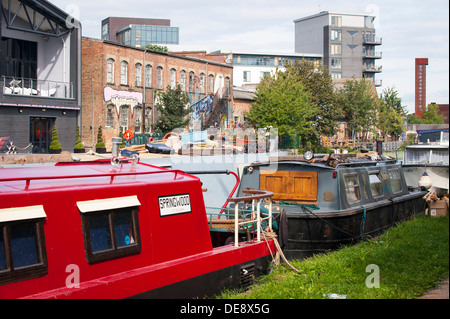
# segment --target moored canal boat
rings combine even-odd
[[[407,185],[413,187],[423,186],[429,188],[440,196],[449,192],[449,153],[448,132],[446,142],[414,144],[405,146],[403,161],[403,168],[405,173],[405,177]]]
[[[424,210],[425,202],[422,198],[427,192],[407,187],[402,166],[396,160],[373,154],[359,156],[347,154],[331,154],[314,158],[313,153],[311,158],[306,160],[304,156],[290,156],[273,158],[266,162],[256,162],[244,168],[237,196],[242,196],[244,190],[259,189],[273,192],[273,205],[287,214],[287,240],[282,250],[288,259],[302,259],[317,253],[330,251],[368,236],[376,236],[394,224]]]
[[[179,170],[172,170],[128,160],[113,159],[74,163],[60,163],[53,166],[0,169],[0,298],[184,298],[209,296],[219,292],[224,288],[236,288],[248,285],[253,279],[267,270],[271,260],[271,253],[275,251],[272,240],[236,242],[232,245],[213,247],[208,226],[200,179]]]

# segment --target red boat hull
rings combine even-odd
[[[63,288],[23,297],[34,299],[48,299],[52,298],[63,299],[73,299],[80,298],[84,299],[97,298],[107,299],[126,298],[192,298],[210,296],[218,293],[225,288],[239,288],[246,284],[242,278],[242,271],[256,270],[255,277],[266,272],[271,260],[269,248],[274,252],[273,240],[266,242],[244,244],[238,248],[227,246],[213,249],[213,251],[168,262],[132,270],[80,283],[80,288]]]

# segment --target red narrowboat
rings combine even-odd
[[[0,169],[0,298],[184,298],[212,296],[227,287],[234,288],[245,286],[249,278],[254,278],[266,271],[270,265],[271,253],[275,252],[273,240],[248,241],[213,247],[199,178],[178,170],[172,170],[128,160],[117,161],[99,160],[94,162],[60,163],[54,166],[7,168]]]

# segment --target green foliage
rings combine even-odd
[[[353,79],[346,82],[343,88],[339,90],[337,99],[339,104],[345,113],[348,121],[348,129],[357,133],[361,133],[370,131],[375,127],[377,119],[378,103],[378,99],[372,89],[372,83],[364,79],[358,80]]]
[[[430,289],[438,282],[449,276],[449,217],[434,218],[420,214],[416,219],[398,224],[380,236],[379,240],[370,240],[361,242],[356,245],[345,247],[335,252],[315,256],[302,261],[291,261],[292,265],[301,272],[297,274],[284,264],[276,268],[268,275],[262,278],[258,284],[251,287],[249,291],[243,293],[229,291],[222,294],[222,298],[236,299],[240,298],[259,299],[323,299],[325,294],[332,293],[345,295],[350,299],[404,299],[417,298]],[[370,288],[366,287],[366,281],[371,272],[367,272],[367,265],[375,265],[379,267],[380,275],[380,288]]]
[[[105,148],[105,145],[103,140],[102,131],[102,126],[100,125],[98,129],[97,140],[97,142],[95,146],[96,149],[101,148]]]
[[[311,61],[301,60],[303,61],[286,62],[285,67],[285,72],[278,71],[271,76],[266,76],[257,87],[255,102],[247,116],[252,126],[257,127],[271,126],[278,129],[279,135],[300,135],[303,143],[310,141],[313,147],[319,145],[319,135],[331,135],[337,132],[338,126],[337,120],[342,116],[341,108],[337,105],[331,78],[326,68],[316,65]]]
[[[316,124],[316,129],[319,134],[324,135],[334,135],[338,129],[338,119],[342,118],[343,114],[342,110],[336,102],[336,96],[332,80],[327,68],[321,64],[317,65],[310,61],[304,60],[285,63],[286,72],[293,81],[298,81],[302,83],[307,91],[311,94],[310,100],[315,109],[315,113],[313,115],[313,120]]]
[[[190,103],[188,95],[182,91],[180,84],[174,89],[172,89],[168,86],[165,93],[158,93],[160,98],[158,104],[156,105],[161,113],[157,124],[152,129],[160,129],[164,134],[168,132],[172,131],[177,128],[184,128],[189,122],[189,118],[185,117],[191,112],[190,108],[185,107]]]
[[[398,92],[393,88],[386,88],[381,95],[380,100],[380,112],[378,118],[378,123],[377,127],[382,131],[383,136],[386,136],[388,133],[396,135],[401,135],[406,129],[403,123],[403,119],[406,114],[405,108],[401,105],[401,98],[398,97]]]
[[[84,146],[82,142],[81,141],[79,130],[79,127],[77,127],[76,138],[76,144],[74,148],[75,149],[84,149]]]
[[[407,115],[407,124],[424,124],[421,118],[419,117],[414,113]]]
[[[444,116],[437,113],[438,109],[438,105],[436,104],[429,104],[426,109],[423,113],[423,117],[421,118],[417,116],[414,114],[408,114],[407,117],[407,123],[410,124],[444,124]]]
[[[154,44],[149,44],[151,45],[147,45],[144,47],[150,50],[159,52],[166,53],[168,52],[168,47],[166,46],[162,46]]]
[[[277,71],[274,77],[266,77],[259,85],[255,93],[255,102],[248,115],[248,119],[253,126],[259,128],[271,126],[278,129],[278,134],[283,135],[287,134],[289,135],[298,134],[305,138],[310,138],[318,132],[315,129],[313,120],[317,109],[310,101],[311,94],[306,89],[302,83],[292,79],[289,73]]]
[[[61,149],[61,145],[58,139],[58,136],[57,129],[56,125],[54,125],[52,133],[52,141],[50,145],[50,149],[55,150],[59,150]]]
[[[124,137],[123,132],[123,128],[124,127],[120,126],[119,131],[119,136],[117,136],[121,138],[121,142],[119,146],[119,148],[125,148],[126,146],[125,138]]]
[[[424,121],[424,124],[444,124],[444,116],[437,113],[438,109],[438,105],[436,104],[429,104],[423,114],[422,120]]]

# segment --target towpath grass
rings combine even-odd
[[[247,292],[237,292],[229,291],[222,294],[221,298],[241,299],[245,298],[258,299],[318,299],[329,298],[325,295],[333,293],[345,296],[349,299],[403,299],[416,298],[433,287],[441,280],[449,276],[449,217],[432,218],[421,214],[413,220],[401,223],[386,232],[378,238],[362,242],[356,245],[347,247],[335,252],[317,256],[301,261],[294,261],[290,263],[301,272],[297,274],[286,265],[282,265],[273,270],[270,274],[261,278],[258,284],[253,286]],[[379,278],[379,288],[375,287]],[[375,273],[378,268],[379,276]],[[368,288],[366,281],[372,288]]]

